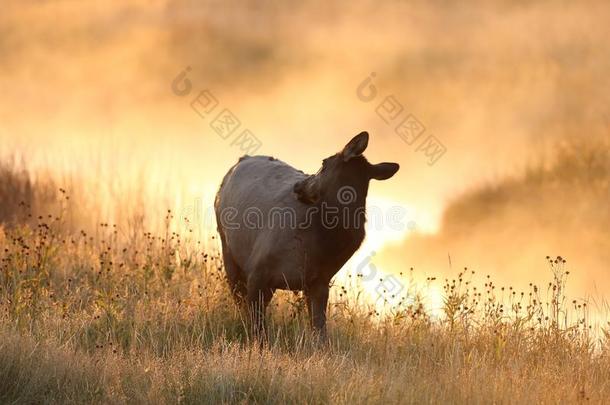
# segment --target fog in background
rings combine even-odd
[[[369,202],[382,207],[403,206],[412,225],[401,232],[380,230],[354,259],[356,263],[375,248],[375,262],[389,272],[413,268],[425,274],[450,277],[465,266],[521,286],[549,278],[544,256],[561,254],[568,258],[577,294],[610,295],[609,247],[610,121],[610,3],[602,1],[575,2],[553,1],[477,1],[467,4],[443,1],[313,1],[298,2],[248,1],[108,1],[99,3],[67,1],[4,1],[0,15],[0,158],[28,168],[34,177],[49,176],[74,186],[88,203],[86,211],[112,220],[137,211],[153,223],[169,207],[182,216],[201,222],[210,203],[222,177],[244,152],[211,130],[209,117],[203,120],[189,105],[199,91],[207,89],[220,101],[216,111],[226,107],[263,143],[257,153],[274,156],[308,172],[316,172],[322,159],[340,150],[352,136],[366,129],[371,135],[366,157],[372,162],[396,161],[402,168],[392,180],[372,184]],[[424,155],[399,137],[375,112],[380,102],[392,94],[404,107],[404,114],[413,114],[448,150],[432,167]],[[171,83],[188,66],[192,93],[181,97],[173,93]],[[371,73],[378,96],[371,102],[362,101],[355,90]],[[213,233],[213,223],[202,227]]]

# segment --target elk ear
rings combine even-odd
[[[320,197],[320,192],[318,184],[316,177],[312,175],[303,180],[296,182],[293,187],[293,190],[296,194],[298,200],[306,204],[311,205],[317,203]]]
[[[399,169],[399,165],[395,163],[380,163],[375,165],[371,165],[370,174],[371,179],[381,180],[385,180],[391,178]]]
[[[364,152],[367,147],[369,138],[369,134],[365,131],[364,131],[354,137],[344,148],[342,152],[342,156],[345,163],[352,158],[360,155]]]

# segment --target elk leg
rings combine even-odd
[[[241,269],[235,262],[230,252],[226,248],[223,252],[223,259],[227,281],[235,302],[240,308],[244,308],[247,295],[247,289],[245,281],[244,282]]]
[[[248,279],[247,290],[247,299],[252,336],[257,339],[266,338],[265,333],[265,316],[266,308],[273,296],[273,289],[269,288],[253,273]]]
[[[319,334],[322,339],[326,340],[327,336],[326,325],[326,311],[329,292],[329,288],[327,283],[319,283],[307,289],[305,293],[306,295],[307,305],[309,313],[311,325],[315,331]]]

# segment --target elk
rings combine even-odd
[[[387,180],[398,171],[399,165],[395,163],[370,164],[362,154],[368,146],[369,134],[362,132],[349,141],[341,151],[323,160],[322,166],[316,174],[308,175],[277,159],[267,156],[244,156],[225,175],[215,199],[215,210],[227,281],[237,303],[248,311],[253,334],[259,336],[264,333],[266,308],[276,289],[303,291],[312,327],[326,340],[326,309],[331,279],[360,246],[365,236],[365,205],[370,179]]]

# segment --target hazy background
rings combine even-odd
[[[374,248],[376,265],[397,272],[414,267],[418,273],[446,277],[466,266],[509,285],[549,279],[545,255],[567,256],[577,294],[610,295],[610,75],[610,3],[602,1],[472,1],[467,5],[446,1],[314,1],[297,2],[253,1],[108,1],[99,3],[66,1],[4,1],[0,17],[0,157],[8,173],[24,169],[37,185],[52,181],[69,189],[79,206],[76,221],[143,221],[154,227],[168,208],[191,221],[205,237],[215,230],[204,215],[225,172],[243,152],[218,136],[188,105],[200,90],[207,89],[219,100],[219,108],[229,108],[263,143],[258,153],[272,155],[308,172],[316,171],[322,159],[340,149],[352,136],[365,129],[372,135],[366,155],[371,162],[396,161],[402,168],[392,180],[371,185],[370,203],[382,207],[403,206],[408,212],[405,222],[414,221],[416,232],[383,230],[372,234],[355,261]],[[392,95],[447,147],[447,152],[433,167],[376,115],[375,108],[386,95]],[[172,80],[189,65],[193,92],[180,98],[171,91]],[[356,87],[374,71],[378,97],[368,104],[357,98]],[[19,199],[6,189],[0,193],[4,210]]]

